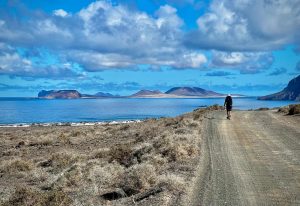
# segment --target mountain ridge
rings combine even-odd
[[[288,84],[282,91],[268,95],[262,96],[257,99],[260,100],[287,100],[300,101],[300,75],[290,80]]]
[[[76,90],[43,90],[38,93],[38,98],[51,99],[78,99],[82,97],[82,94],[80,93]]]
[[[110,94],[111,93],[98,92],[92,95],[90,94],[82,94],[76,90],[48,90],[50,91],[43,90],[38,93],[38,98],[49,99],[67,99],[90,98],[186,98],[209,97],[222,97],[226,95],[212,91],[207,90],[197,87],[174,87],[165,92],[162,92],[158,90],[149,90],[143,89],[135,93],[128,96],[122,96]]]
[[[166,94],[170,94],[182,96],[224,96],[224,94],[219,93],[212,91],[206,90],[202,88],[196,87],[174,87],[165,92]]]
[[[129,96],[141,96],[154,95],[163,94],[161,91],[157,90],[148,90],[142,89],[144,90],[141,90]]]

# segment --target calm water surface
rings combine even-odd
[[[39,99],[17,98],[0,98],[0,124],[31,123],[71,122],[87,122],[110,121],[115,120],[117,121],[142,119],[156,117],[171,117],[188,112],[200,107],[216,104],[222,105],[224,101],[224,98],[212,98],[190,99],[122,99],[85,99],[63,100],[47,100]],[[276,107],[296,103],[291,101],[260,101],[253,97],[242,98],[233,98],[234,104],[234,109],[239,109],[243,110],[250,109],[254,109],[262,107]]]

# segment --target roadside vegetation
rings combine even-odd
[[[293,104],[291,105],[287,105],[289,106],[282,107],[278,109],[278,112],[280,112],[290,115],[295,115],[300,114],[300,104]]]
[[[176,205],[181,204],[185,197],[189,193],[188,189],[194,177],[200,154],[200,143],[201,123],[207,111],[219,109],[219,105],[204,109],[199,109],[187,114],[173,118],[148,119],[142,122],[136,123],[71,127],[72,126],[50,126],[46,127],[34,126],[27,128],[0,128],[1,143],[0,164],[0,205],[10,206],[21,205],[90,205]]]

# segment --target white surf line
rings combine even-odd
[[[136,123],[144,121],[142,120],[126,120],[124,121],[111,121],[93,122],[65,122],[45,123],[26,123],[8,124],[0,124],[0,127],[27,127],[40,126],[44,127],[53,126],[71,126],[75,127],[80,126],[86,126],[103,125],[107,125],[105,124],[112,125],[117,124]]]

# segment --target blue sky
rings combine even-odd
[[[76,89],[83,93],[109,92],[113,94],[127,95],[142,89],[160,90],[165,91],[175,86],[195,86],[224,93],[238,93],[250,95],[262,95],[278,91],[285,87],[289,80],[300,74],[300,15],[299,10],[300,0],[263,1],[259,0],[214,0],[210,1],[198,0],[128,0],[101,1],[83,0],[10,0],[0,2],[0,96],[36,96],[41,89]]]

